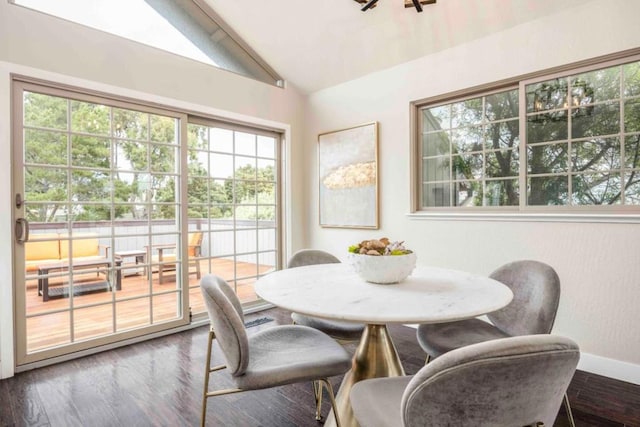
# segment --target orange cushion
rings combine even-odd
[[[202,232],[193,232],[189,233],[188,254],[189,257],[194,257],[198,256],[200,251],[198,250],[202,243]]]
[[[201,244],[202,236],[202,232],[191,232],[193,233],[189,233],[189,241],[188,245],[191,246],[198,246]]]
[[[31,235],[30,240],[25,243],[25,257],[26,261],[50,260],[52,259],[59,260],[60,256],[60,251],[59,247],[58,234],[52,233],[46,234],[35,234]],[[42,239],[52,239],[54,240],[38,241]]]
[[[95,256],[96,257],[100,256],[99,243],[97,237],[93,237],[96,234],[88,233],[79,233],[73,235],[72,246],[72,258]],[[69,239],[60,239],[60,250],[61,258],[65,259],[69,258]],[[92,237],[94,238],[83,238],[85,237]]]

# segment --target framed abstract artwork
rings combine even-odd
[[[374,122],[320,134],[318,138],[319,203],[319,223],[323,227],[362,228],[375,229],[379,228],[378,187],[378,123]]]

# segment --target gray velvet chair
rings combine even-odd
[[[245,329],[242,307],[235,293],[222,278],[211,274],[203,277],[200,286],[210,319],[211,325],[209,334],[202,405],[201,426],[205,425],[207,398],[216,396],[250,390],[261,389],[305,381],[312,381],[316,403],[316,419],[321,420],[320,410],[323,387],[327,390],[335,415],[336,425],[340,425],[335,405],[334,393],[327,377],[344,374],[351,366],[351,357],[334,339],[315,329],[304,326],[290,325],[272,327],[248,336]],[[226,368],[235,388],[209,391],[210,373]],[[211,367],[212,344],[215,338],[218,343],[226,363],[220,366]]]
[[[505,427],[553,425],[564,395],[574,373],[579,359],[579,347],[568,338],[551,335],[527,335],[489,341],[471,345],[448,352],[425,366],[415,376],[371,379],[359,382],[352,388],[350,399],[354,413],[361,427],[470,426]]]
[[[359,340],[362,335],[365,325],[357,323],[340,321],[323,319],[293,312],[291,315],[293,322],[298,325],[308,326],[322,331],[336,339],[346,341]],[[286,268],[292,268],[310,265],[321,264],[340,263],[340,260],[334,256],[324,251],[311,249],[304,249],[295,253],[290,259]]]
[[[438,324],[423,324],[418,327],[417,338],[420,345],[427,354],[427,361],[457,348],[489,340],[521,335],[540,334],[551,334],[559,303],[560,293],[560,280],[554,269],[548,265],[541,262],[529,260],[521,260],[506,264],[493,272],[490,277],[505,284],[512,290],[514,297],[511,303],[502,309],[487,315],[491,324],[477,318]],[[574,426],[573,418],[567,396],[565,396],[564,403],[570,423]]]

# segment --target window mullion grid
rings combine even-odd
[[[418,202],[418,206],[414,207],[418,210],[422,209],[425,206],[424,191],[425,184],[424,175],[424,109],[418,109],[417,117],[418,131],[419,138],[416,142],[417,153],[418,151],[416,168],[415,169],[419,175],[419,182],[420,184],[414,197],[417,197]]]
[[[285,210],[282,201],[283,195],[279,185],[277,184],[283,182],[282,176],[284,168],[282,166],[281,161],[287,157],[283,154],[284,136],[278,136],[275,141],[274,162],[275,162],[274,177],[275,184],[274,213],[274,224],[276,228],[274,239],[275,251],[275,258],[273,261],[277,270],[282,266],[282,253],[286,251],[281,250],[282,247],[281,242],[286,239],[285,234],[286,230],[282,227],[284,223],[282,216],[282,212]]]
[[[66,233],[69,237],[66,244],[71,246],[73,236],[72,231],[72,217],[70,214],[72,209],[71,198],[71,194],[73,194],[72,179],[72,102],[69,98],[66,100],[67,106],[67,163],[66,167],[67,173],[67,194],[65,202],[67,208]],[[71,268],[67,268],[68,272],[67,274],[69,283],[69,318],[70,326],[69,330],[71,343],[75,342],[74,316],[75,312],[74,308],[75,304],[73,284],[73,272]],[[69,256],[73,253],[71,247],[69,251]]]
[[[519,121],[519,133],[520,137],[519,156],[519,180],[518,178],[520,188],[519,195],[519,205],[518,210],[521,211],[525,210],[527,206],[527,195],[528,191],[527,182],[528,177],[527,172],[528,163],[527,150],[528,141],[527,134],[527,123],[528,119],[526,109],[526,87],[524,82],[520,82],[518,87],[519,109],[518,119]]]
[[[454,147],[453,140],[453,105],[449,105],[449,120],[448,127],[447,131],[449,135],[449,152],[448,150],[449,164],[449,207],[455,207],[454,203],[455,197],[455,181],[453,165],[453,151]]]
[[[568,175],[567,184],[567,206],[573,206],[573,183],[574,171],[572,157],[573,152],[572,148],[573,142],[573,128],[572,124],[573,120],[572,112],[573,106],[569,99],[572,92],[572,75],[567,76],[567,91],[565,94],[565,101],[567,116],[567,127],[568,125],[567,134],[567,171]]]
[[[238,262],[237,253],[238,252],[237,247],[238,234],[237,223],[237,208],[238,204],[237,195],[237,178],[235,173],[236,171],[236,140],[237,132],[233,130],[232,135],[232,181],[233,185],[232,189],[233,229],[233,256],[234,264],[233,268],[234,292],[237,293],[238,289],[237,279],[238,275],[237,266]]]
[[[188,189],[189,169],[188,165],[189,157],[188,116],[184,114],[178,118],[174,118],[174,128],[176,125],[176,119],[178,124],[176,131],[176,139],[178,143],[174,149],[178,151],[177,159],[180,159],[178,174],[178,182],[176,186],[180,191],[174,197],[178,196],[179,230],[180,228],[179,242],[181,250],[180,258],[181,262],[179,265],[181,274],[176,304],[181,318],[185,318],[185,313],[189,312],[190,297],[189,274],[189,252],[188,248],[189,230],[189,206]],[[195,262],[199,263],[201,261],[196,258],[194,253]],[[178,277],[178,269],[176,269],[176,277]]]
[[[620,65],[619,70],[620,75],[619,78],[619,95],[620,127],[620,182],[620,201],[622,206],[626,205],[625,195],[626,191],[626,178],[627,174],[626,155],[626,141],[625,118],[625,99],[624,95],[625,79],[624,66]]]
[[[149,183],[148,187],[149,191],[148,196],[149,203],[152,203],[151,192],[151,184],[153,181],[151,156],[152,144],[152,131],[151,114],[147,114],[148,129],[147,136],[148,145],[147,149],[148,159],[147,166]],[[150,263],[153,261],[153,239],[152,220],[153,216],[152,207],[150,204],[149,209],[149,217],[150,239],[149,253]],[[153,270],[152,266],[149,275],[150,279],[148,282],[148,293],[149,297],[148,300],[150,319],[151,323],[152,304],[153,304],[151,296],[153,292],[152,281],[153,283]],[[177,275],[177,263],[176,266],[176,279]],[[161,267],[159,264],[158,268],[160,272]],[[159,256],[157,261],[160,262]]]
[[[481,132],[482,152],[483,164],[481,181],[482,195],[482,202],[481,206],[486,208],[487,204],[487,180],[488,176],[487,171],[487,137],[488,127],[491,121],[487,117],[486,110],[487,106],[486,99],[486,95],[482,97],[482,103]]]
[[[213,205],[212,194],[212,175],[212,161],[211,159],[213,150],[211,136],[211,127],[207,126],[207,183],[207,217],[208,249],[208,255],[207,259],[208,269],[209,273],[213,271],[213,224],[211,212],[211,206]]]
[[[626,198],[631,191],[626,191],[626,184],[630,177],[631,170],[636,171],[627,164],[626,154],[631,150],[625,119],[630,110],[625,111],[625,88],[628,78],[625,74],[624,65],[640,60],[640,55],[597,64],[595,62],[581,68],[577,67],[518,81],[518,98],[519,112],[517,117],[520,137],[518,170],[519,196],[518,211],[526,211],[531,208],[552,211],[564,207],[571,211],[578,209],[599,209],[596,205],[597,201],[581,200],[580,182],[583,178],[588,185],[585,191],[593,190],[611,192],[611,182],[618,181],[620,200],[617,205],[628,205]],[[529,185],[532,175],[529,162],[529,140],[534,134],[528,135],[527,132],[532,130],[537,133],[538,128],[545,130],[544,124],[532,123],[529,119],[537,116],[555,126],[566,127],[566,137],[547,141],[542,139],[534,145],[558,144],[565,145],[566,166],[559,170],[551,170],[550,166],[555,162],[555,153],[544,154],[541,159],[543,166],[550,165],[536,172],[535,177],[557,177],[553,184],[554,179],[544,180],[550,184],[563,186],[566,192],[565,199],[556,201],[558,206],[535,205],[529,207],[530,192]],[[611,97],[601,100],[592,98],[583,100],[588,102],[583,105],[573,99],[573,95],[584,96],[580,92],[580,81],[574,80],[587,72],[597,77],[600,70],[605,74],[614,72],[620,84],[609,87],[619,93],[618,106],[619,124],[613,133],[604,130],[610,125],[608,114],[612,114],[611,109],[616,100]],[[603,145],[596,141],[609,137],[619,138],[619,145],[614,152],[605,154],[620,165],[617,167],[600,162],[596,169],[581,170],[576,166],[592,155],[590,149],[573,151],[585,141]],[[551,101],[530,113],[527,108],[528,98],[526,89],[529,84],[533,90],[554,78],[562,83],[561,96],[556,98],[552,93],[546,94]],[[488,177],[489,172],[487,154],[494,147],[488,147],[483,143],[482,151],[483,159],[483,175],[480,179],[483,193],[483,207],[489,207],[485,199],[488,183],[502,177]],[[454,189],[458,177],[454,176],[455,168],[454,162],[453,141],[449,142],[449,171],[451,178],[451,200],[450,207],[456,207]],[[590,113],[590,107],[602,105],[603,113],[597,108],[594,117],[584,119],[582,115]],[[591,77],[588,83],[591,89],[598,88],[602,85],[601,80]],[[482,111],[486,112],[489,102],[487,96],[490,92],[486,91],[482,95]],[[442,97],[434,101],[433,106],[426,104],[422,105],[423,111],[442,104]],[[418,150],[422,162],[420,171],[424,171],[424,147],[422,143]],[[461,101],[460,96],[443,103],[450,106]],[[480,121],[485,131],[488,124],[488,118],[484,115]],[[562,124],[551,116],[561,116],[566,114],[566,118]],[[423,190],[420,195],[423,208],[427,207]],[[582,128],[585,127],[594,131],[584,133]],[[420,177],[420,182],[425,183],[424,177]],[[554,128],[550,128],[547,133],[552,132]],[[588,136],[595,132],[597,136]],[[548,193],[551,188],[543,190]],[[605,131],[607,135],[599,135]],[[425,127],[420,120],[421,127]]]
[[[110,107],[110,132],[111,162],[110,166],[111,192],[111,204],[110,202],[111,221],[110,234],[111,248],[114,248],[110,252],[112,268],[110,272],[110,283],[116,283],[115,279],[117,274],[115,262],[115,250],[116,246],[115,233],[115,194],[114,175],[117,171],[116,154],[116,143],[114,125],[114,118],[113,107]],[[116,332],[116,293],[114,292],[112,286],[111,299],[112,325],[112,333]],[[124,270],[120,270],[121,274],[124,274]]]
[[[55,181],[58,187],[67,194],[57,203],[60,207],[59,214],[62,215],[62,209],[66,208],[67,219],[58,218],[48,225],[55,227],[56,231],[68,236],[67,242],[70,255],[73,255],[74,246],[77,242],[73,239],[85,239],[77,232],[84,226],[77,223],[85,220],[77,217],[78,209],[88,206],[102,206],[109,203],[102,212],[111,218],[101,217],[100,221],[109,220],[108,225],[99,231],[104,238],[109,232],[110,247],[115,248],[122,235],[116,233],[121,225],[114,219],[119,209],[117,203],[129,207],[129,202],[116,197],[115,184],[119,179],[118,174],[122,172],[145,174],[148,181],[153,174],[160,177],[170,176],[181,183],[180,192],[173,202],[179,205],[176,211],[180,216],[178,220],[183,255],[179,259],[185,265],[184,253],[187,246],[185,233],[188,229],[188,200],[186,196],[187,191],[188,163],[187,113],[176,115],[176,112],[166,110],[157,114],[171,116],[176,119],[174,132],[181,132],[177,145],[159,141],[155,145],[151,137],[151,107],[138,107],[149,114],[145,118],[139,117],[140,126],[146,125],[148,131],[145,138],[119,136],[116,127],[119,115],[116,105],[121,108],[124,101],[119,103],[108,98],[87,95],[78,97],[56,90],[44,88],[43,93],[48,96],[56,96],[65,99],[57,106],[60,122],[66,118],[66,127],[60,123],[54,127],[41,126],[43,130],[55,135],[55,143],[60,145],[56,148],[60,155],[64,154],[67,158],[57,164],[47,165],[41,160],[34,160],[33,165],[52,172],[56,169],[56,180],[62,178],[64,181]],[[80,301],[73,291],[73,282],[74,272],[69,269],[65,273],[54,275],[68,280],[70,289],[67,304],[63,309],[30,314],[24,313],[23,318],[39,318],[46,319],[47,314],[64,313],[68,318],[62,322],[67,324],[70,338],[65,338],[63,345],[85,346],[85,341],[80,339],[75,321],[82,321],[86,315],[75,311],[79,308],[100,307],[106,308],[112,317],[108,321],[112,334],[120,328],[117,315],[116,304],[128,300],[139,300],[146,295],[123,298],[113,291],[105,301],[92,304],[79,306]],[[134,237],[145,236],[147,245],[151,245],[156,234],[160,236],[169,234],[169,232],[154,233],[155,229],[152,219],[152,208],[165,206],[169,203],[158,202],[151,188],[147,185],[142,194],[134,192],[136,199],[135,204],[143,205],[147,212],[141,231],[136,231]],[[98,135],[82,129],[79,125],[83,108],[77,109],[76,102],[90,102],[101,108],[102,117],[109,120],[108,130],[106,134],[101,130]],[[103,184],[110,187],[105,199],[99,192],[91,192],[89,200],[77,200],[73,195],[77,190],[82,176],[78,175],[92,170],[108,174],[107,178],[102,177]],[[92,167],[83,162],[78,149],[83,144],[82,137],[99,138],[100,147],[108,148],[109,152],[101,151],[100,158],[111,163],[106,167],[100,165]],[[119,141],[131,141],[140,144],[138,154],[145,156],[138,160],[147,159],[145,168],[129,166],[119,168],[117,147]],[[171,145],[171,149],[177,150],[176,157],[181,163],[174,163],[179,170],[167,173],[153,167],[151,159],[155,157],[150,148],[154,145],[161,146]],[[148,298],[150,318],[150,323],[154,324],[157,317],[157,306],[154,310],[154,299],[151,273],[145,280],[150,298]],[[22,118],[16,119],[17,127],[22,133],[21,137],[23,148],[27,147],[24,136],[25,126]],[[24,347],[24,356],[31,357],[28,350],[29,343],[18,340],[19,354]],[[114,283],[114,273],[119,270],[115,265],[109,268],[109,282]],[[184,302],[189,300],[183,284],[178,291],[182,296]],[[152,261],[148,256],[145,267],[150,270]],[[30,163],[21,159],[22,167],[28,167]],[[137,109],[136,105],[127,104],[124,108]],[[41,202],[37,201],[33,204],[46,206],[47,201]],[[110,251],[109,258],[113,261],[115,252]],[[115,341],[107,337],[98,337],[110,342]],[[188,268],[183,268],[183,277],[188,272]],[[166,291],[161,294],[168,294],[176,291]],[[262,241],[261,236],[257,236],[256,241]],[[208,189],[214,181],[208,181]],[[238,277],[238,272],[234,271],[234,278]],[[97,227],[94,223],[86,227]],[[24,192],[24,184],[20,182],[21,187]],[[234,238],[234,252],[237,250]],[[19,105],[24,111],[24,104]],[[110,303],[110,307],[103,307]],[[65,175],[59,178],[60,174]],[[142,201],[138,195],[142,196]]]
[[[147,213],[147,224],[148,234],[147,238],[148,242],[148,263],[149,273],[147,279],[147,291],[150,295],[152,291],[152,285],[153,279],[152,274],[153,268],[152,264],[153,264],[153,228],[152,222],[153,214],[152,209],[153,205],[151,185],[153,179],[151,172],[151,115],[147,114],[146,118],[148,131],[147,132],[145,144],[146,146],[146,171],[148,183],[146,186],[145,197],[145,202]]]
[[[255,164],[256,175],[254,179],[254,197],[256,221],[255,244],[256,251],[255,254],[256,263],[255,266],[255,274],[257,278],[258,276],[260,263],[258,254],[259,242],[259,229],[258,224],[259,220],[258,209],[259,211],[258,202],[259,204],[257,186],[258,188],[258,148],[257,135],[253,134],[254,142],[254,148],[255,156],[254,160]]]

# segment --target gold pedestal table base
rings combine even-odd
[[[341,427],[355,427],[359,426],[354,416],[349,399],[351,389],[355,383],[362,380],[372,378],[401,376],[405,374],[393,343],[385,325],[367,325],[353,358],[352,367],[345,375],[339,389],[336,400]],[[335,427],[335,418],[331,412],[327,417],[324,426],[329,427]]]

